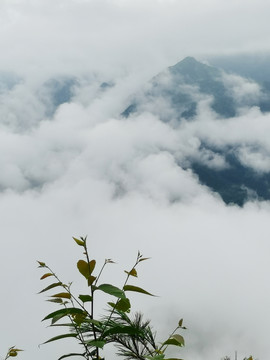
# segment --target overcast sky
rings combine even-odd
[[[45,285],[39,282],[40,273],[34,261],[41,260],[49,264],[67,281],[81,280],[75,269],[80,252],[70,237],[88,235],[94,255],[101,263],[104,258],[112,258],[118,262],[115,275],[134,262],[138,249],[153,260],[142,264],[140,285],[161,297],[154,299],[133,298],[163,334],[168,334],[182,316],[188,329],[185,335],[187,344],[181,355],[187,360],[217,360],[238,350],[240,359],[251,354],[262,360],[270,357],[268,333],[270,316],[269,257],[269,226],[270,202],[248,202],[244,207],[226,206],[218,196],[202,185],[194,174],[177,166],[189,156],[197,157],[203,163],[209,154],[200,152],[200,142],[205,140],[216,145],[239,145],[239,160],[259,172],[269,172],[270,143],[269,139],[270,115],[261,113],[258,108],[242,109],[241,100],[250,95],[260,97],[260,90],[256,84],[236,76],[224,76],[224,81],[235,95],[239,109],[236,118],[221,123],[211,109],[209,98],[202,98],[196,121],[175,128],[162,122],[157,114],[143,113],[126,120],[119,115],[129,103],[129,97],[144,85],[153,76],[189,55],[204,60],[214,54],[269,53],[270,3],[265,0],[200,0],[0,0],[0,78],[15,79],[13,87],[0,86],[0,231],[1,237],[0,266],[2,320],[0,325],[2,358],[9,346],[16,345],[26,350],[20,359],[37,360],[57,359],[66,350],[73,350],[72,341],[37,347],[54,333],[39,321],[52,309],[37,292]],[[76,76],[74,96],[69,103],[53,108],[49,89],[43,83],[59,76]],[[105,80],[116,85],[103,92],[98,86]],[[213,167],[226,166],[222,157],[213,159]],[[165,111],[170,111],[165,104],[157,104]]]

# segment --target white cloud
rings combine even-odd
[[[38,349],[37,345],[53,334],[38,321],[52,308],[34,294],[42,287],[35,266],[35,259],[47,261],[67,280],[74,280],[75,263],[80,254],[75,251],[71,236],[88,234],[95,257],[99,260],[109,256],[128,267],[139,249],[152,258],[139,278],[146,287],[162,297],[155,299],[138,298],[138,302],[164,335],[173,327],[175,318],[184,317],[188,328],[185,358],[214,360],[239,349],[239,357],[251,354],[262,359],[269,357],[268,338],[269,317],[267,312],[270,294],[268,287],[269,260],[269,203],[250,202],[243,207],[225,206],[218,195],[210,193],[186,167],[195,158],[213,168],[228,166],[223,157],[203,148],[205,142],[220,147],[241,145],[237,154],[241,162],[259,171],[269,171],[269,115],[261,113],[258,108],[243,109],[236,118],[221,120],[210,108],[212,98],[195,98],[200,101],[198,115],[194,121],[169,124],[162,123],[158,116],[147,112],[124,119],[119,116],[129,103],[129,97],[154,75],[186,55],[243,50],[269,49],[268,2],[202,1],[129,1],[25,1],[11,0],[0,3],[0,69],[21,74],[20,82],[12,89],[1,92],[0,161],[0,210],[2,247],[0,253],[0,273],[3,315],[0,329],[3,348],[15,344],[25,349],[20,358],[48,360],[62,354],[63,345],[48,345]],[[55,75],[60,76],[72,75],[77,79],[74,95],[70,102],[59,106],[54,114],[47,118],[48,94],[40,94],[42,83]],[[260,90],[255,84],[231,75],[226,80],[240,104],[251,96],[260,97]],[[100,90],[100,82],[113,80],[116,84],[105,91]],[[166,103],[157,102],[152,105],[166,113],[171,112]],[[73,348],[71,343],[65,343],[65,348]]]
[[[262,99],[263,95],[260,86],[255,82],[241,77],[237,75],[229,74],[224,73],[222,79],[225,85],[228,90],[227,90],[233,97],[236,102],[238,107],[243,107],[247,108],[253,106],[257,103],[259,99]]]
[[[247,166],[252,168],[260,173],[263,172],[270,172],[270,164],[269,153],[265,153],[265,151],[259,148],[256,149],[247,147],[244,146],[239,149],[239,153],[238,154],[240,159],[243,164]]]

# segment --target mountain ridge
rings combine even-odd
[[[163,121],[169,124],[175,120],[179,123],[184,120],[189,122],[196,120],[199,102],[207,97],[212,98],[210,106],[220,121],[236,118],[239,105],[232,90],[226,84],[224,78],[228,77],[229,80],[238,81],[240,77],[235,75],[227,74],[224,70],[198,61],[194,58],[189,56],[156,76],[150,81],[148,90],[133,100],[129,106],[124,111],[121,115],[125,118],[137,113],[150,112],[157,116]],[[222,169],[212,168],[206,163],[199,162],[196,158],[188,158],[189,167],[198,177],[200,182],[219,194],[225,203],[233,203],[242,206],[249,199],[270,200],[270,172],[259,173],[240,161],[238,149],[242,144],[226,147],[214,145],[206,141],[201,143],[200,151],[223,157],[226,161],[227,166]],[[263,99],[257,99],[256,94],[240,105],[244,107],[249,108],[256,105],[263,113],[270,109],[270,94],[264,89]],[[166,103],[165,108],[172,111],[163,111],[163,107],[158,105]],[[248,82],[247,85],[257,86],[255,82]]]

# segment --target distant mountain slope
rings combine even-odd
[[[262,99],[260,103],[260,108],[264,111],[270,111],[270,104],[269,100],[270,96],[270,54],[256,54],[252,54],[238,55],[218,56],[212,57],[209,60],[212,66],[216,67],[221,68],[228,73],[233,73],[252,80],[260,84],[265,95],[265,99]]]
[[[150,112],[159,117],[162,121],[171,123],[174,127],[176,122],[196,120],[200,103],[208,98],[210,102],[210,107],[221,121],[227,121],[226,119],[236,117],[241,109],[248,109],[255,105],[263,112],[270,110],[270,94],[265,83],[257,83],[253,80],[244,79],[226,72],[219,68],[201,63],[190,56],[153,78],[144,90],[133,98],[130,105],[123,111],[122,116],[127,117],[137,113]],[[225,159],[226,166],[219,168],[212,167],[207,162],[203,162],[194,157],[188,157],[189,168],[198,176],[200,181],[222,197],[225,203],[234,203],[241,206],[249,199],[270,200],[270,172],[259,172],[243,163],[239,157],[238,150],[243,144],[237,144],[233,146],[213,146],[211,141],[203,140],[199,149],[200,153],[209,152],[214,155],[218,155]]]
[[[224,80],[224,72],[218,68],[204,64],[191,57],[188,57],[153,78],[147,86],[146,90],[139,94],[134,95],[130,105],[123,111],[122,116],[127,117],[135,112],[139,112],[149,111],[158,114],[165,122],[175,119],[181,120],[181,118],[189,119],[196,116],[199,101],[208,96],[212,97],[212,101],[211,108],[219,115],[226,118],[235,116],[237,105],[236,100],[229,87]],[[261,100],[249,98],[248,106],[253,105],[261,106]],[[170,113],[163,111],[162,104],[167,108],[171,109]]]

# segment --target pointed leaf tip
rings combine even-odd
[[[71,298],[71,294],[70,293],[62,292],[60,293],[58,293],[51,296],[51,297],[58,298],[64,298],[69,299]]]
[[[51,273],[47,273],[45,274],[39,279],[42,280],[48,277],[53,276],[53,274]]]
[[[81,356],[85,358],[85,354],[75,353],[72,353],[64,355],[57,359],[60,360],[61,360],[68,357],[77,356]]]
[[[43,343],[44,344],[54,341],[69,337],[77,337],[77,333],[67,333],[69,334],[65,334],[57,336],[56,336],[48,340]]]
[[[38,267],[46,267],[46,264],[44,262],[38,261],[36,262],[38,262],[40,266]]]
[[[39,294],[49,290],[53,288],[58,286],[62,286],[63,284],[60,282],[56,282],[58,283],[54,283],[45,288],[38,293]]]
[[[84,240],[80,240],[74,237],[73,236],[73,240],[80,246],[84,246],[83,247],[85,246],[85,241]]]
[[[126,299],[126,297],[124,291],[110,284],[102,284],[96,288],[96,290],[100,290],[108,294],[116,297],[122,299]]]
[[[152,296],[156,296],[143,289],[139,287],[131,285],[125,285],[123,288],[124,291],[130,291],[137,292]]]
[[[149,257],[145,258],[140,258],[139,262],[145,261],[150,259],[152,258]]]

